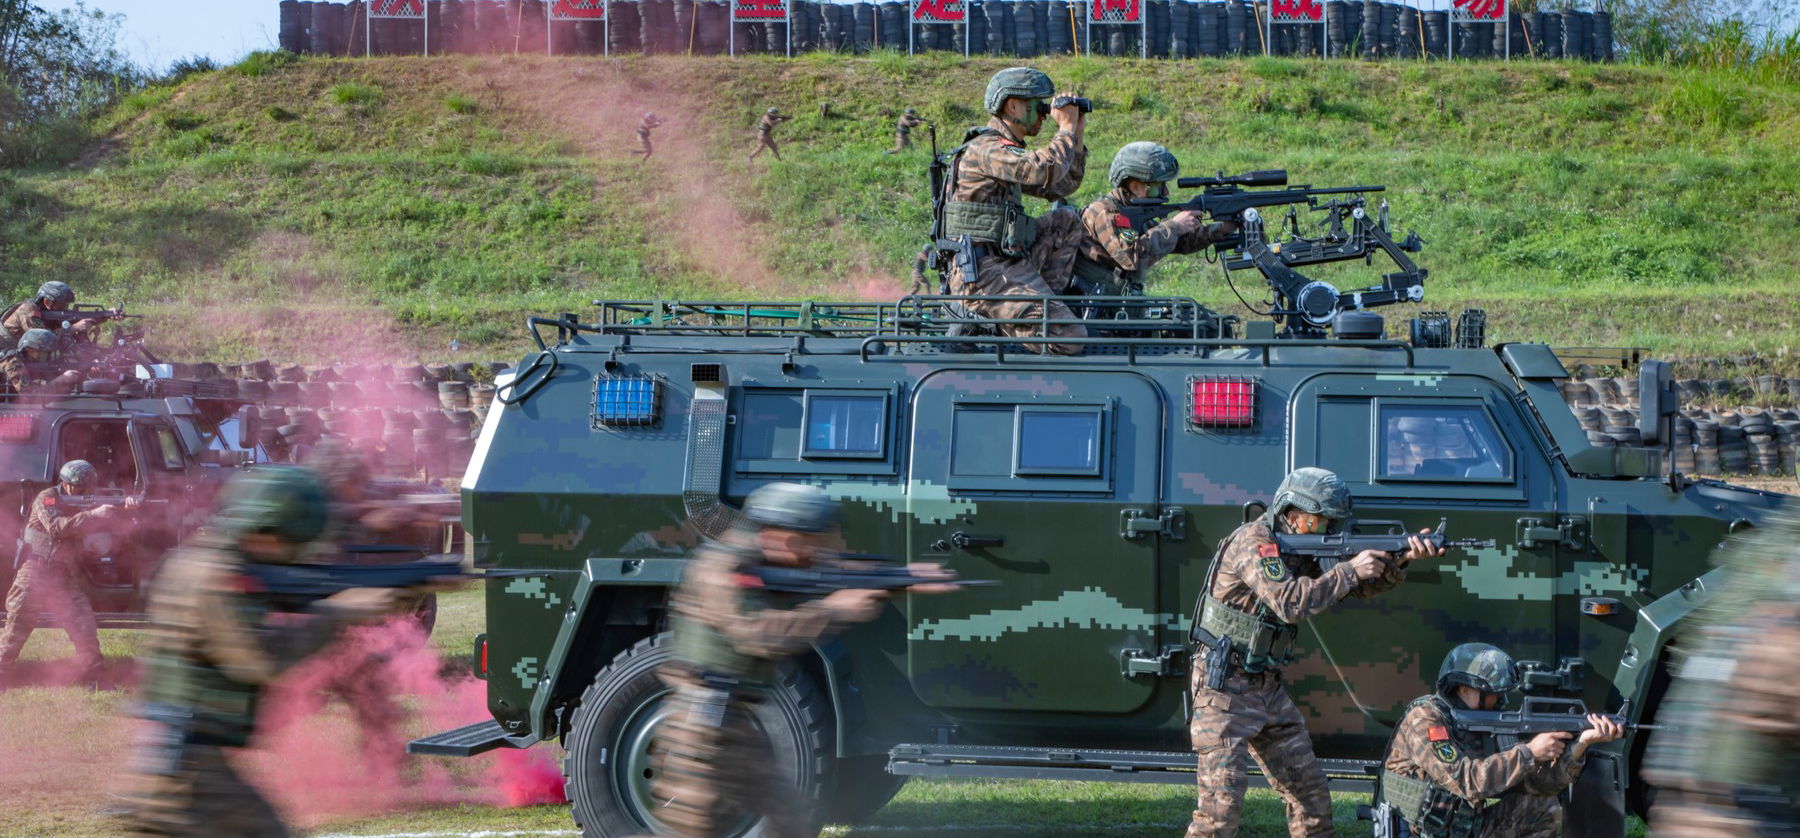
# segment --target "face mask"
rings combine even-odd
[[[1168,187],[1166,182],[1153,182],[1148,185],[1146,197],[1151,199],[1166,200],[1169,195]]]

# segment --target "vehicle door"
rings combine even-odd
[[[56,427],[51,480],[64,463],[77,459],[87,460],[99,473],[92,493],[118,500],[142,494],[143,464],[133,440],[133,421],[129,416],[115,414],[66,416]],[[93,610],[100,616],[137,612],[134,529],[131,517],[120,513],[82,530],[74,555],[89,589]]]
[[[944,563],[968,579],[998,580],[997,586],[965,589],[953,595],[910,597],[907,667],[912,688],[923,702],[943,709],[1128,713],[1150,702],[1159,679],[1126,675],[1127,661],[1157,651],[1169,630],[1157,600],[1159,490],[1165,404],[1156,383],[1134,373],[1003,370],[934,370],[914,386],[906,504],[909,556]]]
[[[1429,691],[1446,651],[1470,640],[1495,643],[1517,659],[1554,662],[1557,632],[1552,602],[1560,584],[1558,526],[1578,523],[1558,520],[1560,485],[1541,443],[1508,393],[1489,380],[1473,376],[1393,374],[1329,374],[1311,378],[1297,389],[1290,407],[1294,467],[1316,465],[1336,471],[1350,487],[1359,520],[1397,520],[1413,531],[1447,522],[1451,538],[1493,539],[1493,549],[1452,550],[1442,558],[1413,564],[1399,587],[1372,598],[1350,598],[1301,628],[1304,657],[1289,673],[1315,736],[1348,738],[1333,749],[1340,753],[1376,753],[1408,701]]]

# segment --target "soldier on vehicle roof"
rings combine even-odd
[[[60,281],[50,281],[42,284],[33,298],[17,303],[0,314],[0,329],[4,330],[7,339],[16,344],[29,329],[45,329],[56,335],[60,330],[52,323],[43,317],[43,311],[64,311],[76,302],[76,294],[70,286]],[[76,335],[86,335],[99,321],[85,320],[71,324],[68,331]]]
[[[39,393],[59,394],[72,392],[85,377],[81,370],[65,370],[52,376],[48,367],[60,343],[52,332],[38,327],[27,331],[20,339],[17,348],[0,354],[0,393],[30,394]]]
[[[246,746],[255,728],[257,702],[264,688],[290,666],[324,646],[342,625],[387,617],[418,591],[354,588],[320,599],[302,614],[276,614],[268,601],[257,596],[245,573],[252,564],[292,564],[329,524],[328,500],[323,484],[309,469],[270,466],[243,473],[226,486],[212,531],[172,554],[155,579],[148,606],[152,629],[146,644],[139,710],[148,722],[138,740],[127,786],[124,822],[126,835],[192,838],[229,835],[274,838],[289,834],[268,802],[232,768],[226,750]]]
[[[1141,141],[1127,144],[1113,158],[1107,177],[1114,189],[1090,203],[1081,216],[1086,233],[1080,257],[1075,261],[1075,272],[1086,293],[1112,295],[1141,293],[1150,269],[1168,254],[1201,252],[1214,243],[1229,238],[1236,228],[1230,221],[1207,225],[1196,211],[1182,211],[1146,230],[1135,229],[1119,209],[1135,200],[1168,197],[1168,184],[1179,176],[1179,161],[1167,148],[1153,142]]]
[[[895,146],[885,151],[883,155],[890,155],[911,149],[912,145],[910,135],[911,129],[927,124],[927,121],[919,117],[915,108],[908,107],[896,121]]]
[[[983,101],[992,118],[985,126],[969,130],[963,146],[952,152],[943,210],[944,236],[967,244],[969,252],[952,259],[951,290],[956,295],[1045,296],[1065,294],[1070,287],[1072,266],[1084,235],[1079,212],[1063,204],[1036,218],[1025,213],[1024,194],[1058,202],[1078,190],[1086,169],[1085,114],[1072,102],[1052,110],[1044,100],[1056,94],[1051,78],[1038,70],[1016,66],[993,75]],[[1004,320],[1045,318],[1046,324],[999,324],[1001,333],[1014,337],[1084,338],[1087,332],[1063,302],[970,301],[968,308],[978,317]],[[1040,133],[1046,116],[1054,117],[1058,130],[1044,150],[1028,151],[1024,141]],[[1080,344],[1029,344],[1034,351],[1052,354],[1077,354]]]
[[[777,160],[781,159],[778,147],[773,137],[774,127],[782,122],[789,121],[792,117],[780,114],[778,107],[770,107],[759,119],[757,127],[757,146],[750,154],[748,159],[753,161],[764,149],[769,150]]]
[[[836,533],[839,505],[818,487],[778,482],[755,489],[745,501],[743,522],[716,542],[708,542],[687,566],[672,599],[674,660],[658,674],[674,691],[675,709],[659,735],[653,798],[669,802],[655,814],[664,825],[689,838],[713,838],[725,834],[747,814],[765,818],[764,834],[773,838],[800,838],[818,833],[814,817],[774,766],[768,739],[753,723],[750,705],[761,701],[775,681],[780,661],[808,651],[813,644],[852,625],[874,619],[880,612],[887,592],[862,589],[837,590],[821,598],[802,601],[757,590],[745,570],[760,564],[803,567],[826,563],[828,538]],[[910,589],[919,593],[937,592],[927,584]],[[923,573],[936,572],[936,566],[921,566]]]
[[[1237,529],[1222,542],[1212,562],[1197,611],[1197,646],[1191,672],[1194,708],[1189,730],[1198,758],[1198,802],[1186,834],[1190,838],[1237,835],[1247,780],[1245,758],[1253,755],[1285,805],[1291,837],[1333,835],[1328,781],[1315,756],[1304,720],[1287,691],[1280,670],[1292,660],[1297,624],[1349,596],[1372,597],[1400,584],[1410,561],[1444,554],[1419,537],[1411,538],[1408,552],[1396,556],[1369,549],[1325,572],[1314,559],[1281,554],[1276,533],[1321,534],[1351,517],[1351,498],[1347,486],[1331,471],[1312,467],[1296,469],[1282,481],[1267,512]],[[1209,684],[1208,666],[1225,640],[1230,647],[1222,681]]]
[[[102,504],[82,511],[70,501],[90,493],[99,486],[98,470],[87,461],[77,459],[66,462],[58,472],[59,483],[40,492],[33,500],[21,540],[22,552],[14,561],[18,571],[6,599],[6,621],[0,632],[0,690],[7,686],[20,653],[35,628],[51,623],[63,629],[74,647],[82,668],[78,681],[89,689],[97,689],[102,663],[93,608],[79,580],[84,537],[123,512],[138,508],[136,499],[126,499],[120,504]]]
[[[1459,725],[1451,708],[1489,711],[1503,709],[1506,694],[1517,688],[1520,679],[1512,657],[1487,643],[1465,643],[1451,650],[1440,667],[1434,693],[1411,702],[1388,747],[1377,802],[1392,806],[1413,838],[1546,838],[1560,834],[1563,808],[1557,795],[1578,778],[1590,747],[1622,738],[1624,727],[1605,714],[1588,715],[1589,726],[1570,746],[1571,733],[1564,731],[1540,733],[1526,741],[1466,730]]]

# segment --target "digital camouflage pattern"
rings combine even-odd
[[[0,326],[15,342],[31,329],[41,329],[50,330],[52,326],[42,317],[42,310],[36,297],[22,302],[13,307],[0,322]]]
[[[1203,646],[1196,651],[1191,669],[1194,712],[1189,727],[1191,742],[1199,757],[1199,799],[1187,832],[1188,838],[1236,836],[1247,782],[1244,755],[1253,755],[1288,808],[1290,835],[1297,837],[1331,835],[1329,782],[1316,761],[1304,719],[1293,703],[1278,669],[1250,676],[1235,664],[1223,690],[1208,689],[1205,678],[1210,651]],[[1370,597],[1391,589],[1405,579],[1405,567],[1393,562],[1382,576],[1360,583],[1346,561],[1322,573],[1315,559],[1281,555],[1269,524],[1260,519],[1243,524],[1221,544],[1210,596],[1233,610],[1251,614],[1263,613],[1291,626],[1325,611],[1347,596]]]
[[[27,363],[20,351],[11,351],[0,357],[0,385],[4,386],[4,393],[31,394],[65,394],[71,392],[79,379],[79,374],[74,371],[67,371],[58,375],[49,375],[49,370]]]
[[[1384,764],[1385,770],[1404,777],[1424,780],[1449,794],[1434,807],[1447,823],[1450,809],[1459,801],[1480,820],[1477,835],[1486,838],[1551,838],[1561,833],[1562,807],[1557,795],[1576,780],[1586,761],[1572,756],[1573,747],[1554,763],[1538,763],[1523,742],[1499,742],[1497,737],[1464,731],[1457,727],[1443,699],[1434,695],[1415,700],[1400,723]],[[1450,833],[1427,828],[1406,815],[1416,838],[1450,838]]]
[[[52,624],[64,630],[76,651],[77,659],[82,664],[81,683],[92,684],[98,680],[102,663],[95,616],[88,597],[75,576],[80,558],[80,547],[85,530],[116,516],[121,508],[109,505],[78,512],[60,509],[61,488],[54,486],[40,492],[32,501],[23,541],[29,553],[20,566],[6,599],[7,614],[4,628],[0,630],[0,683],[5,682],[7,670],[14,665],[34,629]]]
[[[1800,517],[1784,513],[1765,529],[1729,544],[1718,560],[1728,575],[1726,586],[1704,610],[1699,624],[1689,629],[1693,650],[1678,670],[1660,720],[1675,726],[1652,740],[1647,774],[1661,789],[1649,826],[1652,835],[1704,838],[1748,838],[1800,832],[1800,703],[1793,700],[1793,664],[1800,654]]]
[[[895,137],[895,146],[885,151],[883,155],[890,155],[910,149],[912,145],[910,134],[912,129],[925,124],[925,120],[919,116],[910,108],[896,120]]]
[[[771,152],[776,159],[781,159],[778,146],[773,136],[773,129],[780,123],[791,120],[792,116],[780,115],[776,109],[772,108],[760,118],[757,125],[757,145],[748,158],[753,160],[765,149]]]
[[[1054,95],[1054,84],[1048,75],[1036,69],[1025,67],[1013,67],[998,71],[991,78],[984,92],[984,106],[989,114],[998,114],[1008,98],[1044,99]]]
[[[1166,191],[1166,183],[1176,179],[1179,174],[1179,160],[1164,147],[1154,142],[1138,141],[1125,144],[1115,155],[1108,169],[1108,182],[1115,188],[1122,187],[1127,179],[1136,179],[1148,185],[1162,185]]]

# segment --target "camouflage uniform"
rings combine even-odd
[[[666,124],[653,113],[646,113],[636,129],[636,134],[640,147],[630,153],[642,155],[646,161],[653,155],[653,146],[651,142],[651,130]]]
[[[6,626],[0,630],[0,682],[15,663],[33,630],[44,623],[46,616],[64,630],[74,647],[82,667],[81,682],[92,685],[98,680],[102,662],[95,617],[88,598],[77,577],[82,531],[113,516],[120,507],[108,505],[82,511],[69,511],[59,507],[62,489],[55,485],[37,494],[28,516],[24,538],[30,556],[21,563],[6,599]]]
[[[42,309],[35,298],[20,303],[10,309],[0,321],[0,326],[14,343],[28,330],[36,328],[56,331],[55,327],[48,323],[42,316]]]
[[[46,377],[45,371],[34,369],[26,363],[21,353],[15,350],[0,356],[0,388],[0,392],[23,394],[58,394],[72,392],[74,382],[66,373],[53,377]]]
[[[1016,207],[1020,193],[1054,201],[1074,193],[1084,177],[1087,150],[1069,133],[1059,132],[1044,149],[1031,153],[1006,121],[995,116],[954,154],[947,198],[953,210],[956,204]],[[951,291],[960,295],[1049,296],[1068,291],[1075,259],[1085,234],[1079,213],[1071,206],[1059,206],[1035,219],[1035,237],[1027,249],[1012,255],[1001,252],[1001,243],[991,238],[972,237],[978,248],[974,278],[965,276],[960,265],[953,263]],[[1045,316],[1037,302],[975,301],[968,305],[976,316],[997,319],[1033,319]],[[1084,338],[1087,332],[1062,301],[1048,302],[1048,336],[1055,338]],[[1031,324],[1001,325],[1001,332],[1010,336],[1037,336],[1041,327]],[[1074,344],[1054,344],[1031,348],[1056,354],[1077,354],[1081,346]]]
[[[1196,651],[1191,674],[1194,710],[1189,729],[1193,747],[1199,754],[1199,797],[1186,836],[1235,836],[1247,783],[1244,756],[1253,755],[1287,808],[1290,836],[1333,835],[1328,781],[1317,763],[1303,717],[1287,693],[1279,667],[1286,662],[1279,653],[1250,673],[1239,662],[1245,657],[1235,642],[1231,672],[1220,691],[1206,687],[1207,661],[1214,652],[1203,646]],[[1392,588],[1404,579],[1404,567],[1391,564],[1382,576],[1359,583],[1349,562],[1342,562],[1323,573],[1315,559],[1281,555],[1274,540],[1275,512],[1240,526],[1221,545],[1208,589],[1211,599],[1238,613],[1258,615],[1262,621],[1287,628],[1324,611],[1347,596],[1370,597]]]
[[[759,120],[757,127],[758,134],[757,141],[757,146],[749,156],[752,161],[765,149],[769,150],[777,160],[782,159],[772,133],[775,126],[792,118],[772,111],[764,114]]]
[[[1086,237],[1074,270],[1096,294],[1099,289],[1116,289],[1106,293],[1139,293],[1153,265],[1168,255],[1202,252],[1213,243],[1230,237],[1221,224],[1203,225],[1184,232],[1176,225],[1168,223],[1154,224],[1147,230],[1135,230],[1120,210],[1128,198],[1122,189],[1117,189],[1091,202],[1081,214]]]
[[[1428,825],[1406,811],[1401,812],[1415,838],[1476,838],[1551,838],[1561,832],[1562,808],[1557,795],[1576,780],[1586,760],[1573,756],[1573,747],[1554,763],[1537,763],[1524,743],[1461,730],[1455,723],[1446,700],[1433,694],[1414,701],[1398,726],[1385,760],[1384,794],[1391,796],[1404,778],[1423,781],[1415,790],[1427,785],[1441,791],[1418,795],[1426,801]]]
[[[908,150],[913,146],[910,137],[910,130],[925,124],[925,120],[913,113],[904,113],[898,119],[896,123],[895,146],[883,152],[885,156]]]
[[[1800,835],[1800,703],[1793,699],[1793,664],[1800,655],[1800,543],[1800,517],[1781,512],[1745,540],[1734,540],[1717,559],[1729,574],[1725,585],[1684,633],[1692,649],[1679,669],[1657,720],[1674,724],[1674,729],[1653,733],[1644,774],[1660,790],[1649,824],[1650,834],[1694,838],[1741,838]]]
[[[751,528],[730,531],[722,541],[705,545],[686,570],[672,600],[675,660],[658,674],[673,688],[677,709],[660,733],[653,793],[656,799],[669,801],[656,815],[663,823],[689,838],[713,838],[726,832],[747,813],[766,817],[764,834],[776,838],[799,838],[816,834],[817,828],[794,788],[774,770],[769,741],[752,723],[750,706],[776,678],[778,663],[849,625],[821,601],[766,594],[744,584],[746,569],[764,562]],[[721,690],[722,678],[740,685]]]

